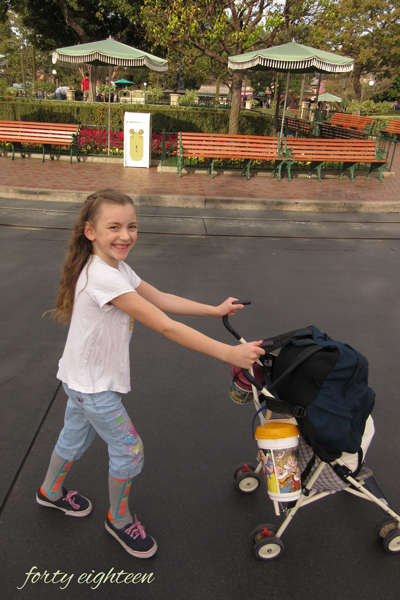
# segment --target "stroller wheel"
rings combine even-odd
[[[280,538],[273,537],[271,538],[265,538],[261,540],[255,544],[254,549],[256,555],[258,559],[263,560],[272,560],[276,558],[282,554],[284,550],[284,545]]]
[[[389,553],[396,553],[400,552],[400,530],[390,531],[383,540],[383,545],[385,550]]]
[[[260,485],[260,481],[259,476],[255,472],[256,467],[249,463],[244,463],[236,467],[234,474],[235,482],[236,487],[239,491],[246,494],[255,492]]]
[[[276,527],[271,524],[261,524],[252,531],[250,535],[251,539],[254,544],[258,542],[263,539],[273,537],[276,535]]]
[[[394,530],[398,528],[398,522],[393,518],[389,516],[387,516],[378,523],[376,527],[376,532],[379,537],[384,538],[388,535],[387,534]]]

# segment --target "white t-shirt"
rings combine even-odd
[[[130,392],[130,374],[129,347],[133,326],[133,319],[108,302],[125,293],[134,292],[142,281],[127,264],[121,261],[118,270],[108,265],[97,255],[93,255],[82,270],[77,282],[73,312],[63,356],[59,362],[58,378],[72,389],[86,393],[96,393],[106,391],[125,393]]]

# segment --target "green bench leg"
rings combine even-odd
[[[241,176],[245,176],[245,173],[248,180],[250,179],[250,169],[252,160],[250,158],[245,164],[242,170],[241,175]]]
[[[350,163],[344,162],[341,170],[339,174],[339,178],[342,179],[345,170],[349,170],[350,174],[350,181],[353,182],[354,182],[354,174],[355,168],[358,163]]]
[[[75,145],[70,145],[70,159],[69,163],[72,164],[72,160],[73,156],[76,156],[76,161],[80,163],[80,159],[78,154],[79,152],[79,147]]]
[[[25,158],[25,155],[22,150],[22,146],[21,142],[11,142],[12,152],[12,160],[14,160],[15,152],[15,150],[18,150],[20,153],[21,158]]]
[[[384,163],[386,164],[378,163],[371,163],[368,173],[366,177],[369,179],[371,174],[373,170],[378,170],[379,176],[379,180],[382,184],[383,180],[383,171],[386,166],[387,166],[388,162]]]
[[[282,160],[281,169],[285,163],[287,169],[288,175],[288,181],[291,181],[291,168],[295,161],[292,159],[293,160],[283,161]]]
[[[211,174],[211,178],[215,177],[214,176],[214,164],[216,159],[214,157],[208,167],[207,172],[209,174]]]
[[[181,177],[182,175],[182,157],[178,156],[178,160],[177,167],[178,176]]]
[[[42,149],[43,147],[42,162],[46,161],[45,160],[45,158],[46,150],[49,154],[50,160],[54,160],[54,156],[51,151],[51,145],[47,144],[43,144]]]
[[[308,176],[308,178],[311,178],[312,172],[314,170],[318,171],[317,172],[317,176],[319,183],[322,179],[322,178],[321,174],[322,168],[325,163],[323,162],[318,162],[314,161],[316,162],[311,162],[309,169]]]

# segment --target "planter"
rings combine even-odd
[[[76,100],[75,99],[75,90],[67,90],[66,94],[67,96],[67,100],[72,101]]]

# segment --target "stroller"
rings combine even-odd
[[[284,550],[282,539],[283,534],[300,508],[338,491],[343,491],[373,502],[384,512],[385,516],[376,526],[376,535],[382,539],[384,549],[389,553],[400,553],[400,516],[396,514],[376,482],[371,471],[365,463],[364,457],[374,434],[373,419],[369,416],[366,423],[361,445],[362,454],[351,454],[343,453],[333,460],[322,459],[316,454],[300,432],[298,439],[298,471],[302,476],[302,487],[295,495],[272,493],[266,459],[266,453],[261,448],[258,440],[257,464],[243,463],[235,468],[234,475],[236,488],[242,493],[249,494],[257,491],[263,478],[273,504],[276,516],[285,516],[280,528],[266,522],[260,525],[251,532],[251,539],[256,557],[261,560],[272,560],[280,556]],[[239,380],[234,378],[231,383],[230,397],[240,404],[253,401],[256,411],[253,421],[253,437],[257,438],[257,432],[266,425],[279,427],[283,423],[285,427],[293,427],[298,423],[295,417],[276,413],[266,407],[273,405],[277,397],[267,390],[271,382],[268,375],[278,354],[268,351],[269,342],[264,340],[265,356],[261,357],[249,371],[239,369]],[[226,315],[223,322],[228,331],[241,343],[247,343],[232,327]],[[257,417],[262,425],[255,432],[254,428]],[[248,300],[240,304],[251,304]],[[265,399],[267,405],[261,406]],[[259,376],[262,372],[262,384]],[[258,370],[256,378],[254,370]],[[232,372],[238,375],[238,370]]]

